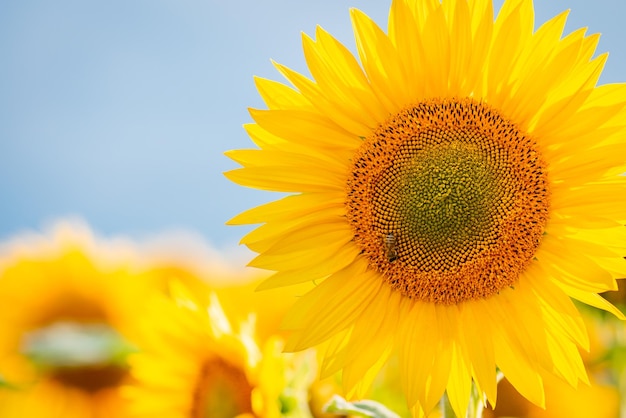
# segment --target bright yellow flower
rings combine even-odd
[[[584,28],[562,37],[567,15],[566,11],[535,29],[531,0],[506,0],[495,19],[490,0],[393,0],[387,34],[359,10],[350,10],[360,62],[339,42],[319,27],[314,40],[303,35],[304,55],[313,80],[276,63],[276,67],[296,89],[263,78],[255,81],[268,110],[250,110],[255,123],[245,127],[258,149],[230,151],[228,155],[244,167],[225,174],[240,185],[292,194],[234,217],[232,224],[264,223],[241,240],[258,255],[250,265],[278,272],[261,287],[270,288],[316,280],[317,287],[299,299],[284,325],[295,332],[287,349],[298,350],[322,344],[325,351],[324,376],[341,369],[348,394],[360,396],[392,351],[399,352],[404,391],[416,414],[429,413],[445,391],[458,416],[464,416],[473,381],[492,404],[496,402],[496,365],[522,395],[538,405],[544,405],[543,375],[555,374],[574,386],[588,380],[576,346],[587,348],[588,340],[583,321],[570,298],[622,315],[596,293],[616,288],[615,277],[623,277],[626,236],[626,177],[620,176],[626,169],[626,84],[596,86],[607,55],[594,56],[599,35],[586,35]]]
[[[172,244],[183,245],[184,250],[197,254],[192,258],[185,259],[175,254],[181,250],[168,246],[160,249],[155,257],[152,251],[146,248],[140,248],[140,254],[148,261],[141,274],[165,294],[169,294],[169,284],[174,278],[192,293],[200,304],[208,304],[210,292],[216,294],[225,313],[231,322],[236,323],[246,320],[252,312],[257,313],[255,320],[255,332],[262,339],[278,335],[284,335],[285,331],[280,329],[280,323],[285,313],[294,303],[293,288],[279,288],[261,292],[254,291],[267,276],[267,272],[247,269],[243,263],[237,264],[234,260],[219,263],[209,253],[198,251],[202,246],[197,242],[189,242],[181,243],[181,240],[171,240]],[[296,291],[304,293],[313,287],[309,284],[301,284]],[[212,292],[206,291],[208,286]]]
[[[303,355],[281,355],[282,341],[274,336],[258,342],[254,330],[254,318],[250,317],[236,329],[226,316],[215,293],[211,293],[206,304],[204,296],[192,294],[189,288],[172,280],[170,297],[160,293],[151,302],[145,316],[139,346],[141,351],[130,358],[135,384],[127,388],[127,395],[132,401],[132,417],[145,417],[166,416],[172,418],[239,418],[308,417],[307,390],[315,364],[310,352]]]
[[[70,418],[125,417],[125,402],[120,394],[120,387],[128,381],[129,375],[124,356],[130,348],[125,339],[133,332],[137,303],[146,288],[132,273],[125,250],[120,254],[115,245],[107,246],[95,241],[89,231],[69,225],[60,225],[51,236],[32,236],[23,240],[18,238],[7,245],[0,261],[0,375],[9,386],[0,389],[0,415],[4,418],[38,417],[47,418]]]

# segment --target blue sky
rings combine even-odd
[[[40,229],[57,218],[81,217],[100,233],[143,237],[171,229],[195,230],[216,246],[231,246],[249,229],[224,226],[225,221],[246,208],[274,199],[271,193],[241,188],[224,179],[222,172],[237,166],[222,155],[225,150],[251,146],[241,125],[250,121],[247,107],[263,107],[253,85],[252,75],[281,79],[270,64],[270,58],[306,73],[301,50],[300,31],[312,34],[318,23],[353,49],[348,9],[358,6],[385,28],[389,2],[385,0],[260,1],[130,0],[88,1],[80,0],[5,0],[0,5],[0,240],[28,229]],[[626,14],[626,0],[535,0],[536,22],[541,23],[563,10],[571,9],[567,31],[588,25],[590,31],[603,33],[598,50],[611,52],[601,83],[626,81],[626,29],[622,19]]]

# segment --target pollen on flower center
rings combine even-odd
[[[508,286],[513,286],[537,250],[548,216],[548,183],[545,166],[534,140],[485,104],[464,98],[460,100],[434,100],[406,108],[381,125],[360,147],[353,162],[352,175],[348,183],[348,217],[355,231],[355,240],[371,264],[394,289],[411,298],[438,303],[450,304],[493,295]]]

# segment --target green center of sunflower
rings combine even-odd
[[[462,100],[436,100],[422,103],[404,110],[391,118],[366,140],[356,154],[352,177],[348,184],[348,217],[355,231],[355,240],[374,269],[378,270],[391,286],[408,297],[438,303],[450,304],[490,296],[515,283],[532,258],[539,244],[548,215],[548,198],[546,170],[534,141],[486,105],[466,99]]]
[[[241,414],[252,413],[251,396],[252,388],[243,370],[234,366],[219,358],[213,358],[205,363],[201,371],[195,390],[191,416],[195,418],[232,418]]]
[[[438,144],[426,149],[420,149],[418,140],[408,140],[399,151],[398,161],[390,168],[391,172],[374,184],[373,203],[375,212],[393,214],[393,219],[389,219],[384,227],[399,240],[400,250],[410,258],[412,263],[426,270],[452,268],[475,255],[478,243],[493,240],[492,230],[494,219],[493,213],[497,208],[498,194],[503,191],[498,186],[498,180],[487,155],[474,145],[455,140],[445,144]],[[436,137],[446,133],[436,132],[430,134]],[[463,132],[454,134],[462,137]]]

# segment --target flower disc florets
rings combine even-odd
[[[438,303],[451,304],[490,296],[509,286],[513,286],[535,253],[548,218],[549,198],[546,168],[534,140],[488,106],[469,99],[457,100],[433,100],[408,107],[385,122],[360,147],[353,162],[352,176],[348,183],[348,217],[355,231],[355,239],[374,268],[379,271],[393,288],[408,297]]]

